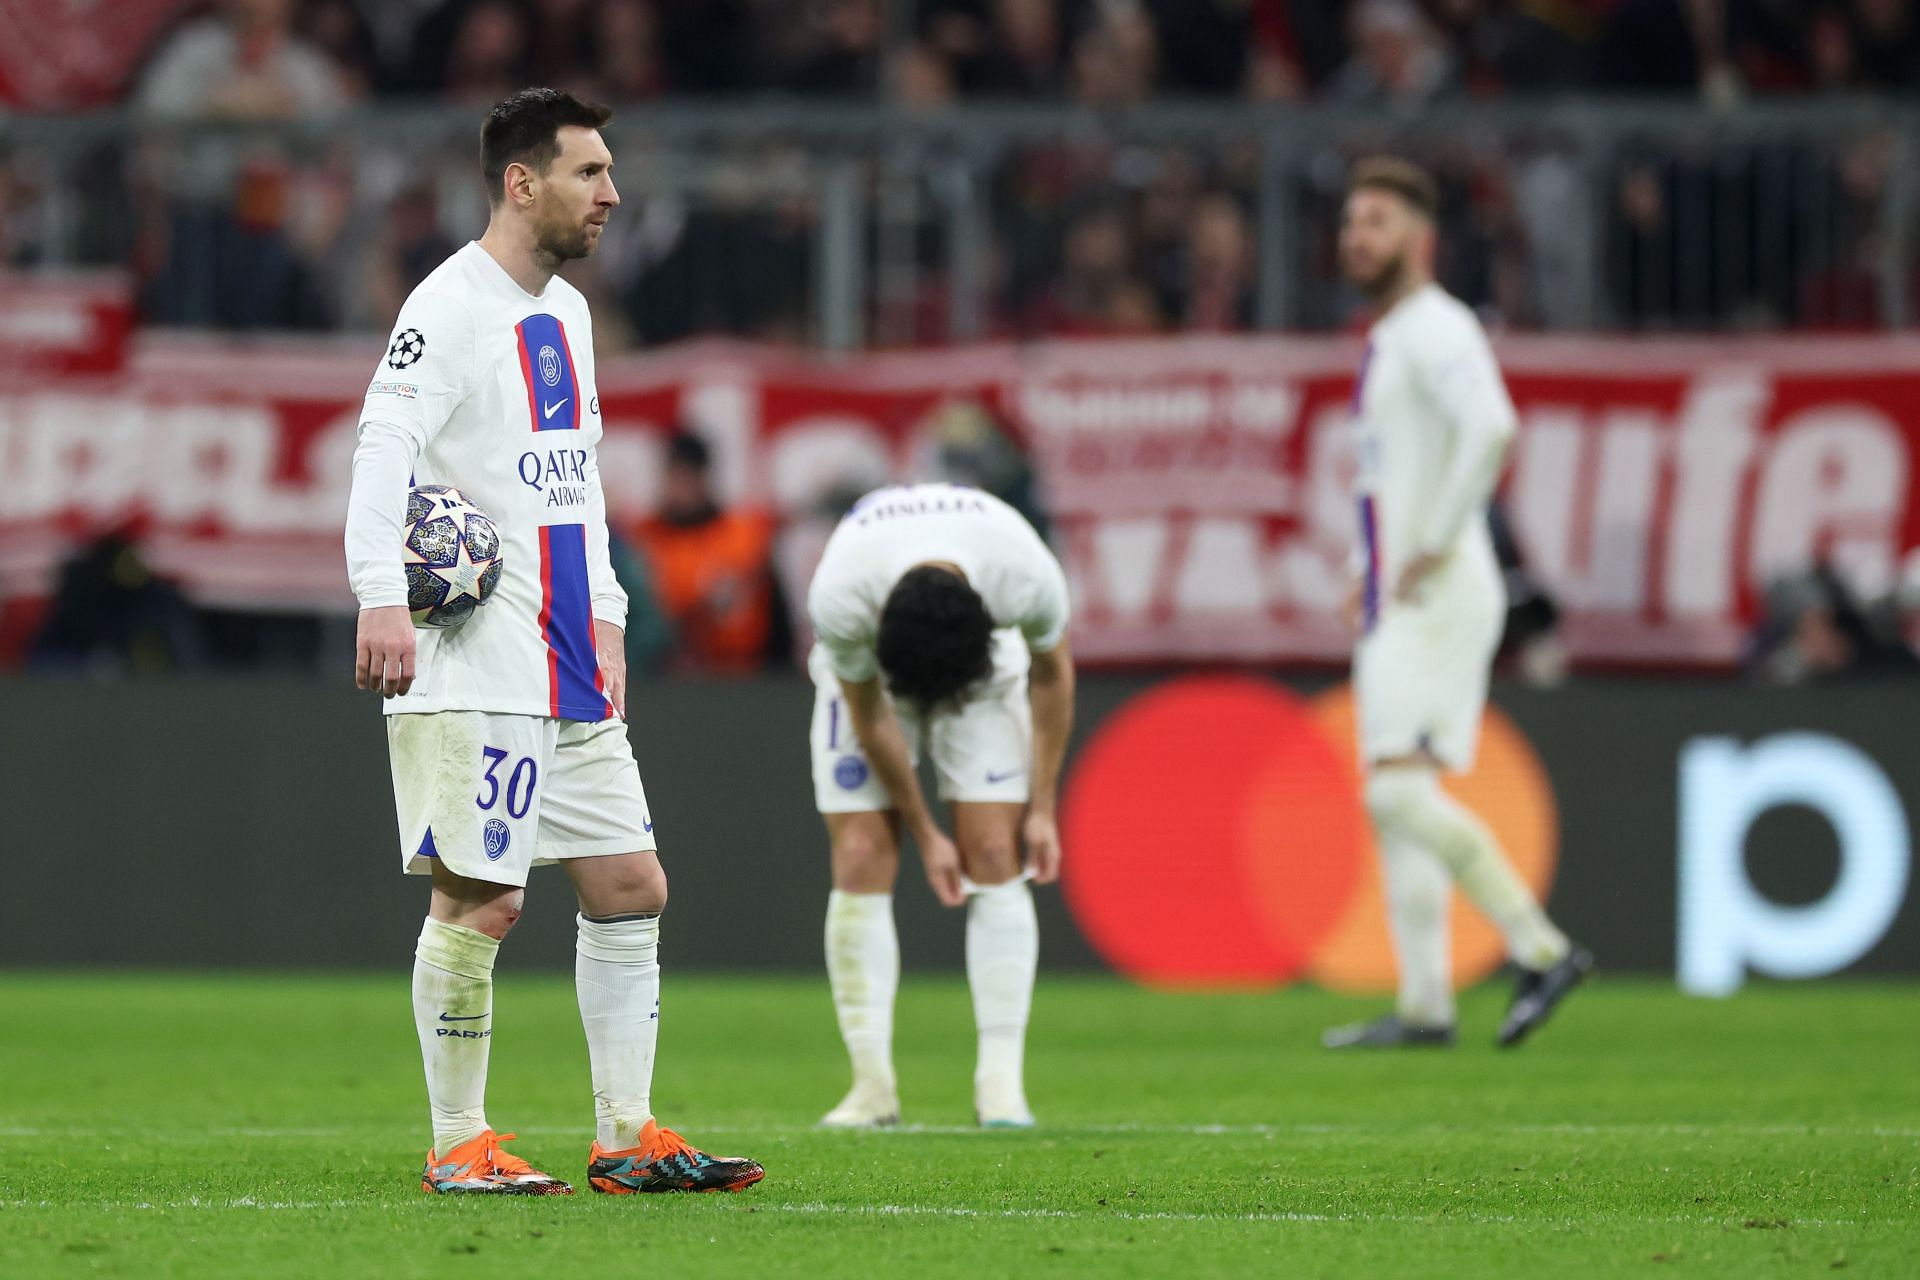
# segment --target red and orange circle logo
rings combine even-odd
[[[1175,679],[1136,698],[1109,717],[1080,755],[1067,786],[1063,810],[1065,900],[1084,934],[1109,965],[1134,979],[1162,986],[1274,986],[1305,978],[1341,991],[1389,991],[1395,983],[1373,836],[1361,798],[1352,696],[1344,686],[1309,700],[1252,676],[1207,676]],[[1551,882],[1558,838],[1555,808],[1546,774],[1525,738],[1498,710],[1489,708],[1474,771],[1447,779],[1448,790],[1491,826],[1525,882],[1542,897]],[[1456,895],[1452,937],[1455,984],[1476,982],[1502,963],[1503,947],[1493,928]]]

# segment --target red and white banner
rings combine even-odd
[[[993,346],[825,361],[724,344],[604,360],[598,386],[608,433],[600,461],[615,524],[647,511],[657,492],[664,434],[680,422],[713,443],[723,495],[782,513],[781,571],[801,588],[831,519],[820,514],[830,495],[931,471],[939,425],[958,401],[984,407],[1031,450],[1076,595],[1076,650],[1093,661],[1338,659],[1350,643],[1338,617],[1352,532],[1344,419],[1357,347],[1345,339],[1267,337]],[[1535,568],[1562,601],[1573,654],[1586,662],[1719,665],[1735,661],[1767,578],[1826,558],[1871,592],[1920,567],[1920,518],[1909,483],[1920,448],[1920,339],[1747,340],[1510,338],[1498,345],[1524,424],[1505,490],[1509,510]],[[61,558],[80,540],[131,522],[156,566],[202,601],[263,607],[349,609],[340,540],[357,406],[378,354],[373,343],[145,339],[114,375],[13,371],[0,390],[0,596],[45,593]]]

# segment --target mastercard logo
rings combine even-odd
[[[1263,679],[1206,675],[1169,681],[1128,702],[1102,724],[1077,758],[1063,803],[1064,897],[1084,936],[1111,967],[1141,982],[1166,987],[1273,987],[1304,979],[1347,993],[1392,991],[1395,970],[1373,837],[1361,792],[1353,698],[1345,686],[1305,699]],[[1557,818],[1549,781],[1529,742],[1501,712],[1488,708],[1474,771],[1446,779],[1449,792],[1489,824],[1525,882],[1543,899],[1551,883],[1557,848]],[[1497,932],[1456,893],[1452,919],[1452,962],[1456,986],[1479,981],[1505,961]]]

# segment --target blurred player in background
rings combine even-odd
[[[1501,931],[1519,973],[1518,986],[1498,1038],[1501,1045],[1518,1045],[1589,971],[1593,959],[1551,924],[1481,821],[1442,790],[1439,774],[1471,768],[1507,603],[1485,516],[1518,421],[1484,331],[1469,309],[1433,281],[1437,189],[1428,174],[1400,160],[1376,159],[1359,164],[1351,176],[1339,243],[1343,270],[1377,308],[1354,394],[1361,570],[1354,610],[1361,633],[1353,660],[1368,808],[1377,832],[1400,980],[1397,1010],[1374,1021],[1329,1031],[1324,1042],[1334,1048],[1451,1045],[1456,1037],[1448,928],[1451,884],[1456,884]]]
[[[1029,882],[1057,880],[1061,855],[1055,820],[1057,786],[1072,719],[1074,671],[1067,639],[1069,600],[1063,569],[1031,525],[1009,505],[979,490],[941,483],[880,489],[858,501],[830,538],[809,590],[809,610],[818,639],[808,662],[816,688],[810,743],[816,800],[830,836],[833,886],[826,921],[826,960],[839,1022],[853,1066],[853,1089],[821,1124],[847,1128],[891,1125],[900,1117],[890,1043],[900,958],[891,907],[903,826],[915,836],[932,890],[944,905],[967,906],[966,963],[978,1034],[975,1104],[978,1121],[988,1127],[1026,1127],[1034,1123],[1024,1091],[1024,1042],[1038,958],[1038,930]],[[941,832],[914,772],[922,749],[931,755],[941,797],[951,804],[954,838]]]
[[[427,1192],[552,1195],[572,1188],[505,1151],[484,1112],[494,965],[500,942],[520,915],[530,865],[558,861],[569,871],[579,902],[576,978],[598,1121],[587,1169],[594,1190],[612,1193],[738,1189],[762,1178],[754,1161],[707,1156],[655,1122],[650,1104],[659,1004],[658,928],[668,891],[625,721],[624,593],[614,579],[595,447],[602,434],[588,305],[555,270],[592,252],[618,199],[601,128],[610,111],[552,90],[527,89],[495,105],[483,126],[481,159],[492,211],[487,231],[427,276],[401,309],[389,350],[364,400],[347,529],[349,571],[360,605],[355,678],[389,698],[387,724],[405,870],[432,876],[431,901],[412,972],[414,1013],[424,1058],[435,1140],[422,1175]],[[506,568],[495,595],[460,628],[415,637],[402,568],[402,516],[411,482],[455,485],[496,519]]]

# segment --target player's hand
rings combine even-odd
[[[1344,595],[1341,606],[1341,615],[1348,629],[1357,634],[1362,630],[1364,623],[1364,609],[1365,587],[1363,583],[1356,581]]]
[[[1445,556],[1423,551],[1417,554],[1404,566],[1396,587],[1395,598],[1402,603],[1410,603],[1416,601],[1421,588],[1429,577],[1445,563]]]
[[[1056,882],[1060,873],[1061,849],[1056,822],[1051,813],[1031,811],[1024,818],[1023,831],[1028,866],[1035,884],[1050,884]]]
[[[388,699],[406,693],[412,688],[416,670],[416,635],[409,610],[404,605],[364,609],[358,614],[355,679],[358,689],[378,691]]]
[[[626,654],[623,628],[596,618],[594,625],[596,655],[605,684],[605,691],[617,715],[624,720],[626,716],[626,691],[627,685]]]
[[[916,837],[928,881],[936,897],[945,907],[960,907],[966,902],[961,859],[957,847],[951,839],[936,828]]]

